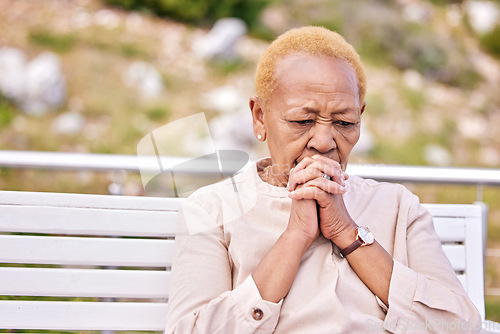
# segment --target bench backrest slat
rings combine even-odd
[[[115,209],[137,210],[144,211],[178,211],[180,204],[184,199],[178,198],[144,197],[138,196],[121,196],[99,195],[35,192],[11,191],[0,191],[0,205],[12,205],[33,206],[56,207],[92,208]]]
[[[175,223],[165,225],[165,221],[175,222],[177,211],[148,211],[146,220],[144,211],[137,210],[94,208],[79,208],[44,206],[3,205],[0,215],[0,232],[11,232],[57,234],[115,236],[175,237]]]
[[[466,269],[466,263],[465,254],[466,250],[464,246],[465,245],[453,245],[446,244],[442,245],[443,249],[451,264],[454,270],[458,273],[464,272]]]
[[[110,302],[68,302],[0,300],[0,328],[73,330],[121,330],[160,331],[164,329],[167,304],[161,303],[140,303],[128,302],[124,303]]]
[[[174,240],[140,239],[112,238],[95,238],[43,236],[7,235],[0,235],[0,263],[22,263],[93,266],[126,266],[149,267],[166,267],[171,265],[173,254]]]
[[[464,242],[466,238],[465,227],[465,218],[455,217],[433,217],[434,224],[436,231],[440,238],[442,243],[447,243]]]
[[[157,298],[164,299],[168,298],[170,272],[163,271],[95,269],[42,268],[0,267],[0,286],[2,286],[2,294],[6,295],[29,296],[89,297],[143,298]]]

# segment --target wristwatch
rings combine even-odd
[[[374,243],[374,238],[372,234],[368,228],[364,226],[358,226],[356,232],[356,239],[353,243],[342,250],[340,252],[341,256],[345,258],[348,255],[358,248],[362,246],[370,245]]]

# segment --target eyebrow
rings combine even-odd
[[[353,112],[355,112],[357,111],[351,108],[346,108],[330,113],[333,114],[345,114]],[[319,110],[316,109],[311,107],[304,107],[301,109],[305,111],[308,113],[312,113],[319,114]]]

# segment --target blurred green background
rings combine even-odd
[[[39,115],[22,112],[10,98],[0,96],[0,149],[71,152],[135,154],[138,141],[149,132],[170,121],[199,112],[205,112],[209,121],[230,118],[231,110],[244,108],[248,97],[254,94],[253,79],[256,62],[270,40],[289,28],[304,25],[321,25],[339,32],[359,51],[366,66],[368,78],[367,108],[363,116],[362,144],[350,162],[500,168],[500,95],[498,89],[500,82],[500,1],[394,0],[313,0],[309,1],[291,0],[192,0],[72,0],[64,1],[0,0],[0,47],[16,48],[24,53],[28,61],[47,51],[57,55],[65,78],[66,98],[64,104]],[[0,189],[96,193],[107,193],[113,175],[84,172],[78,173],[31,170],[15,170],[2,168],[0,172]],[[240,17],[246,24],[249,32],[235,44],[233,57],[209,58],[203,56],[200,46],[217,20],[224,17]],[[424,202],[471,203],[476,199],[475,187],[423,185],[407,184]],[[161,89],[153,96],[144,96],[124,79],[133,64],[148,64],[160,74]],[[489,206],[488,248],[500,248],[500,189],[486,187],[482,198]],[[487,257],[486,287],[500,289],[500,258]],[[125,175],[123,181],[126,194],[141,195],[142,185],[138,175]],[[487,319],[500,321],[500,297],[489,295],[487,299]],[[252,158],[266,155],[266,147],[255,140],[243,140]],[[480,9],[486,2],[486,8],[497,8],[496,21],[485,27],[485,23],[492,14]],[[240,118],[236,127],[251,128],[248,118]],[[59,128],[68,119],[73,121],[71,131]],[[231,142],[233,138],[231,132],[224,139]]]

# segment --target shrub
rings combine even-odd
[[[105,0],[108,4],[122,7],[129,10],[144,10],[149,11],[157,15],[170,17],[177,20],[193,23],[212,23],[223,17],[237,17],[243,19],[251,28],[257,23],[260,13],[272,0],[192,0],[188,1],[182,0]]]
[[[495,28],[491,31],[481,36],[480,41],[481,45],[483,49],[492,54],[500,58],[500,24],[497,24]]]

